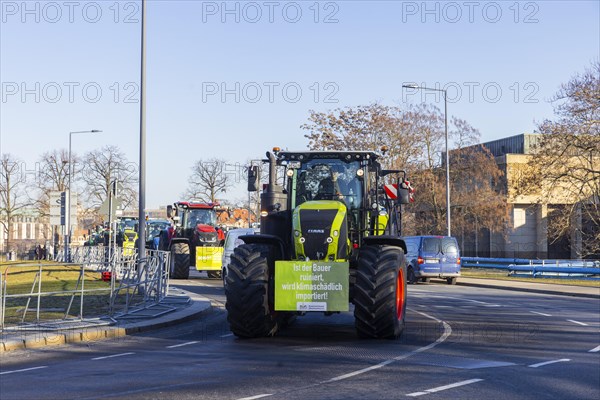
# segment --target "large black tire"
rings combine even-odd
[[[188,243],[176,243],[172,245],[171,252],[171,265],[170,274],[171,278],[178,279],[189,279],[190,261],[190,251]]]
[[[447,284],[452,285],[456,285],[457,279],[456,277],[451,277],[446,279],[447,283]]]
[[[276,313],[273,309],[273,294],[274,286],[272,281],[275,257],[275,249],[271,246],[260,244],[245,244],[237,247],[232,255],[227,274],[225,287],[227,316],[231,331],[237,336],[243,338],[261,337],[274,335],[280,326],[285,313]]]
[[[378,338],[395,339],[399,337],[404,329],[406,308],[407,280],[406,265],[403,251],[400,247],[380,245],[371,245],[362,248],[359,257],[353,303],[355,307],[354,313],[356,330],[360,338]]]

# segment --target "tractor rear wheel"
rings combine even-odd
[[[356,281],[353,301],[355,306],[354,315],[357,332],[360,337],[371,338],[381,338],[394,339],[400,336],[404,328],[406,308],[407,282],[406,265],[403,250],[398,247],[382,245],[363,246],[359,255],[358,266],[356,274]]]
[[[231,330],[236,336],[244,338],[260,337],[274,335],[279,328],[283,315],[278,315],[273,308],[273,297],[274,285],[272,281],[275,257],[275,248],[271,246],[262,244],[244,244],[234,249],[228,269],[225,286],[227,317]]]
[[[190,259],[190,252],[189,247],[187,243],[176,243],[172,245],[171,252],[171,262],[170,277],[176,279],[189,279]]]

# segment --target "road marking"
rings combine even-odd
[[[390,359],[392,360],[387,360],[381,363],[359,370],[346,374],[338,376],[324,382],[325,383],[334,382],[342,380],[358,375],[374,370],[381,368],[397,360],[393,359]]]
[[[534,311],[529,311],[532,313],[537,314],[542,316],[551,317],[552,315],[540,312]]]
[[[136,354],[133,352],[126,352],[128,353],[123,353],[106,356],[100,357],[92,358],[92,360],[100,360],[105,359],[118,357]]]
[[[600,345],[598,346],[593,349],[589,350],[590,353],[596,352],[600,352]]]
[[[477,379],[472,379],[458,382],[451,384],[430,389],[420,392],[416,392],[405,395],[411,397],[416,397],[427,394],[439,392],[445,390],[454,388],[482,381],[484,379],[475,378]]]
[[[262,398],[271,396],[274,394],[262,394],[253,396],[250,397],[246,397],[238,399],[239,400],[253,400]]]
[[[413,355],[430,349],[445,341],[452,333],[452,329],[449,324],[425,313],[411,309],[413,311],[418,313],[439,323],[442,323],[444,327],[444,332],[435,342],[400,356],[382,362],[378,364],[342,375],[320,382],[323,383],[330,383],[339,381],[381,368],[392,363],[409,357]]]
[[[502,307],[502,305],[498,304],[492,304],[485,302],[471,299],[456,297],[450,296],[434,295],[432,296],[427,296],[430,298],[444,298],[457,300],[475,303],[486,307]]]
[[[175,348],[190,345],[198,343],[198,341],[191,341],[189,342],[183,343],[175,345],[166,346],[166,348]]]
[[[589,326],[588,324],[574,320],[567,319],[569,320],[566,321],[570,322],[583,326]]]
[[[556,360],[548,361],[530,365],[527,367],[536,368],[547,365],[562,362],[567,362],[572,361],[569,359],[560,359]]]
[[[221,338],[233,336],[233,333],[229,333],[229,334],[222,335],[220,336]]]
[[[17,370],[8,371],[0,372],[0,375],[23,372],[40,369],[47,368],[47,366],[37,366],[39,367],[35,367]]]

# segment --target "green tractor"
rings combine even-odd
[[[376,152],[350,151],[288,152],[274,148],[263,162],[268,163],[269,178],[261,193],[261,234],[240,237],[245,243],[234,250],[226,279],[225,292],[230,329],[238,337],[247,338],[273,335],[296,316],[311,312],[323,312],[327,315],[349,311],[351,302],[354,306],[355,327],[360,338],[398,338],[403,331],[406,311],[406,246],[401,237],[401,205],[409,202],[410,195],[403,170],[382,170]],[[248,191],[257,191],[258,166],[252,166],[248,174]],[[394,190],[395,195],[387,195],[383,187]]]

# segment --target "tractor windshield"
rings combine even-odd
[[[197,225],[202,224],[216,226],[216,212],[212,209],[188,209],[188,214],[185,223],[185,228],[195,228]]]
[[[359,161],[345,162],[339,159],[314,159],[306,162],[296,171],[295,182],[295,207],[307,201],[316,200],[336,200],[343,201],[349,209],[356,209],[361,207],[362,199],[362,188],[361,181],[357,175],[360,165]]]

